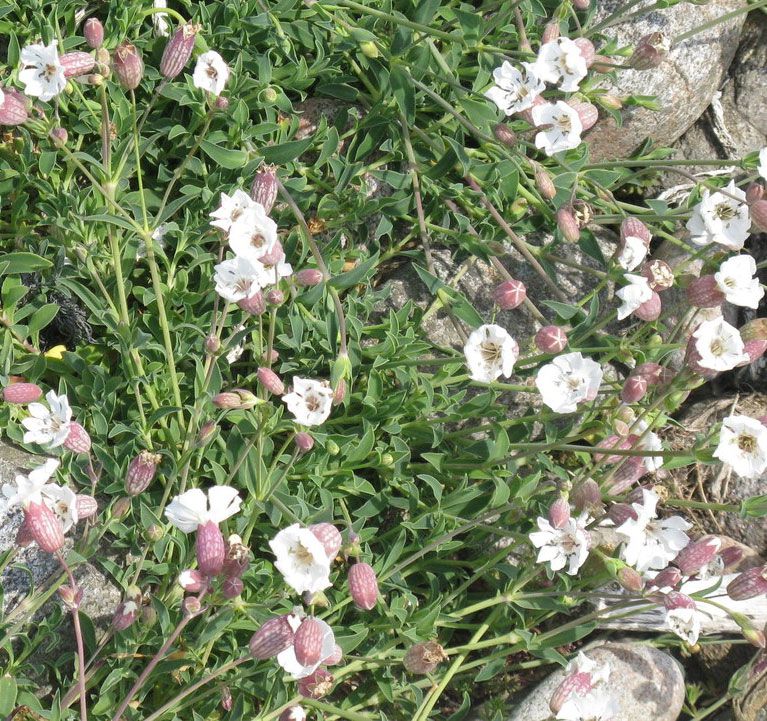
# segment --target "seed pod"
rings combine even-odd
[[[660,32],[654,32],[642,37],[637,44],[633,53],[630,59],[630,64],[634,69],[643,70],[654,68],[659,66],[667,57],[671,46],[671,41],[667,36]]]
[[[567,242],[576,243],[580,237],[580,228],[570,208],[566,207],[562,207],[556,211],[556,222],[563,237]]]
[[[259,399],[251,392],[244,389],[233,389],[232,391],[222,392],[212,398],[212,402],[216,407],[224,409],[234,409],[241,410],[251,408],[259,403]]]
[[[312,533],[322,544],[329,560],[333,560],[337,555],[342,543],[342,538],[340,533],[336,527],[329,523],[320,523],[309,526],[309,529]]]
[[[534,340],[536,347],[543,352],[548,353],[559,353],[566,347],[568,342],[566,333],[562,328],[552,325],[547,325],[538,330]]]
[[[11,88],[3,88],[3,99],[0,105],[0,125],[9,126],[15,126],[23,123],[28,119],[29,101],[22,93]]]
[[[746,570],[740,574],[727,585],[726,592],[730,598],[737,601],[746,600],[767,593],[767,566],[762,565]]]
[[[628,378],[624,384],[621,394],[621,400],[625,403],[633,403],[642,399],[647,394],[648,383],[645,377],[639,376],[634,376]]]
[[[648,246],[651,240],[651,235],[649,231],[642,221],[634,217],[630,217],[623,220],[620,229],[620,236],[622,241],[629,237],[638,237]]]
[[[526,297],[526,286],[520,281],[512,279],[502,283],[495,288],[494,293],[494,300],[497,306],[504,310],[508,310],[516,308],[523,303]]]
[[[259,316],[263,315],[266,311],[266,305],[263,292],[259,290],[253,295],[246,299],[241,300],[237,302],[238,307],[252,315]]]
[[[15,404],[26,404],[38,400],[42,394],[42,389],[36,384],[23,382],[21,383],[13,383],[3,388],[3,401]]]
[[[70,421],[70,427],[69,432],[63,444],[64,447],[73,452],[79,454],[88,454],[91,448],[91,440],[89,435],[82,425],[74,421]]]
[[[749,184],[746,190],[746,202],[750,205],[763,198],[764,192],[764,187],[761,183],[753,182]]]
[[[308,268],[302,270],[295,274],[294,278],[296,283],[301,286],[306,286],[308,287],[317,285],[323,280],[323,276],[320,270],[312,268]]]
[[[323,697],[331,690],[334,678],[326,669],[319,667],[310,675],[298,680],[297,687],[298,693],[307,698],[318,699]]]
[[[68,138],[68,133],[66,129],[60,126],[51,130],[50,135],[56,145],[60,147],[65,146],[67,142]]]
[[[227,599],[232,599],[241,595],[244,587],[243,581],[237,577],[227,577],[222,584],[221,589],[222,595]]]
[[[691,576],[696,573],[704,566],[711,562],[716,556],[721,546],[721,539],[710,536],[689,544],[679,552],[674,560],[682,575],[687,576]]]
[[[280,715],[278,721],[306,721],[307,715],[301,706],[292,706],[285,709]]]
[[[141,56],[135,46],[126,41],[120,44],[116,49],[113,56],[113,69],[121,86],[126,89],[133,89],[137,88],[142,79],[144,71],[144,64]]]
[[[142,450],[130,463],[127,470],[125,480],[125,486],[126,492],[130,495],[137,495],[143,492],[149,485],[155,476],[157,468],[161,460],[161,456],[146,450]]]
[[[98,509],[98,504],[95,498],[89,495],[81,494],[76,494],[75,506],[78,519],[82,520],[91,517],[97,513]]]
[[[269,393],[280,396],[285,393],[285,386],[277,374],[269,368],[265,367],[259,367],[257,373],[258,380]]]
[[[378,594],[379,588],[376,574],[373,568],[367,563],[354,563],[349,570],[348,581],[351,596],[356,606],[361,610],[370,610],[375,607],[378,599]]]
[[[195,42],[196,36],[201,29],[201,25],[197,24],[187,23],[178,28],[165,47],[160,64],[160,73],[168,79],[173,79],[180,74],[190,58]]]
[[[498,141],[507,147],[514,148],[517,144],[517,136],[508,124],[504,123],[497,123],[493,128],[493,134]]]
[[[253,656],[261,661],[275,656],[293,645],[295,635],[288,621],[288,615],[283,615],[269,618],[250,639],[249,648]]]
[[[563,705],[572,694],[583,696],[587,695],[592,688],[592,681],[590,672],[579,671],[569,675],[561,682],[552,695],[549,704],[549,708],[554,715],[557,715]]]
[[[579,49],[581,55],[584,59],[587,67],[591,67],[594,61],[596,54],[595,48],[592,42],[586,38],[576,38],[574,42]]]
[[[448,658],[440,644],[434,641],[428,641],[426,642],[418,643],[411,647],[406,653],[403,659],[403,664],[408,672],[416,674],[425,674],[429,673],[441,662]]]
[[[314,445],[314,441],[313,437],[309,434],[305,432],[299,432],[294,436],[294,441],[299,449],[303,452],[311,451]]]
[[[725,294],[718,287],[717,281],[713,275],[705,275],[698,278],[694,279],[685,290],[685,295],[686,299],[693,307],[704,308],[718,307],[725,301]]]
[[[267,216],[271,211],[278,195],[279,187],[279,183],[275,165],[264,165],[257,173],[252,183],[250,190],[250,197],[256,202],[260,203],[263,207]]]
[[[49,553],[54,553],[63,547],[65,540],[62,525],[52,511],[43,503],[32,501],[26,511],[26,520],[30,533],[41,549]]]
[[[100,48],[103,43],[104,33],[104,29],[102,23],[96,18],[90,18],[84,23],[83,33],[88,46],[94,49]]]
[[[556,195],[556,188],[549,173],[542,166],[538,165],[535,171],[535,178],[537,187],[542,197],[548,200],[553,199]]]
[[[598,120],[599,115],[597,107],[591,103],[585,102],[579,102],[572,105],[573,108],[577,113],[582,125],[582,130],[584,132],[592,128]]]
[[[64,76],[69,79],[91,72],[94,67],[96,62],[94,57],[89,53],[81,51],[75,51],[60,56],[59,60],[63,68]]]
[[[634,312],[635,317],[648,322],[656,320],[660,317],[662,309],[662,304],[661,299],[658,293],[654,291],[651,299],[640,305]]]
[[[293,643],[296,660],[303,666],[312,666],[320,662],[321,658],[324,634],[324,629],[321,623],[316,619],[312,617],[307,617],[303,621],[295,633],[294,644]]]
[[[182,589],[190,593],[198,593],[206,587],[208,583],[207,579],[203,573],[197,569],[188,569],[181,572],[177,580]]]
[[[205,349],[207,353],[213,355],[219,352],[221,347],[221,342],[218,336],[214,334],[209,334],[205,339]]]
[[[751,204],[749,212],[753,225],[761,232],[767,231],[767,200],[761,199]]]
[[[196,549],[198,568],[204,575],[212,577],[218,575],[222,570],[226,552],[225,544],[222,532],[214,521],[209,521],[197,527]]]
[[[557,529],[562,529],[566,527],[570,519],[571,514],[570,509],[570,504],[568,500],[560,496],[551,505],[548,512],[548,519],[551,526]]]

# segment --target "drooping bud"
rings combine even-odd
[[[346,396],[347,387],[346,380],[342,377],[337,380],[334,390],[333,391],[332,399],[331,401],[333,406],[341,405],[344,401]]]
[[[194,596],[188,596],[183,601],[181,606],[182,612],[185,616],[192,616],[200,612],[202,608],[202,604],[198,598]]]
[[[580,237],[580,228],[570,208],[566,207],[562,207],[556,211],[556,221],[559,229],[563,237],[567,242],[576,243]]]
[[[249,644],[250,651],[254,657],[260,660],[265,660],[275,656],[293,645],[295,635],[289,623],[287,614],[268,619],[256,632],[251,638]]]
[[[664,261],[658,259],[654,259],[645,263],[642,269],[642,275],[647,279],[651,289],[658,292],[661,292],[673,286],[674,282],[674,273],[670,266]]]
[[[266,311],[266,304],[264,295],[260,289],[253,295],[246,299],[241,300],[237,302],[238,307],[252,315],[259,316],[263,315]]]
[[[323,697],[331,690],[334,678],[326,669],[319,667],[310,675],[298,680],[297,687],[298,693],[307,698],[318,699]]]
[[[178,28],[165,47],[160,64],[160,72],[166,79],[173,79],[180,74],[190,58],[195,42],[196,37],[202,25],[187,23]]]
[[[258,380],[270,394],[282,396],[285,392],[285,386],[277,374],[269,368],[265,367],[259,367],[257,373]]]
[[[89,495],[81,494],[76,494],[75,507],[78,519],[82,520],[94,516],[98,510],[98,504],[95,498]]]
[[[598,120],[598,110],[596,106],[591,103],[584,102],[573,103],[572,107],[577,113],[582,125],[582,130],[584,132],[592,128]]]
[[[112,625],[115,630],[119,631],[124,630],[131,626],[136,620],[140,611],[140,607],[136,601],[131,599],[127,599],[118,604],[112,619]]]
[[[28,117],[28,113],[31,103],[22,93],[12,88],[5,87],[3,91],[4,96],[2,104],[0,104],[0,125],[11,126],[19,125],[25,122]]]
[[[592,72],[606,74],[612,72],[615,68],[614,61],[609,57],[600,54],[596,54],[590,69]]]
[[[567,345],[568,340],[565,332],[562,328],[552,325],[547,325],[538,330],[534,338],[535,345],[539,350],[545,353],[560,353]]]
[[[304,432],[299,432],[294,436],[294,441],[299,449],[303,452],[307,452],[313,449],[314,444],[314,440],[312,436],[308,433]]]
[[[767,231],[767,200],[761,199],[752,203],[749,210],[752,223],[759,231],[763,232]]]
[[[224,711],[231,711],[233,704],[233,699],[231,691],[228,686],[224,686],[221,690],[221,706]]]
[[[294,279],[297,284],[301,286],[314,286],[320,283],[323,278],[322,272],[318,269],[308,268],[300,271],[294,275]]]
[[[647,380],[641,376],[634,376],[627,379],[623,387],[621,394],[621,400],[625,403],[634,403],[640,400],[646,395],[648,386]]]
[[[512,279],[499,284],[494,290],[494,300],[497,306],[504,310],[508,310],[516,308],[523,303],[526,297],[526,286],[520,281]]]
[[[322,624],[314,617],[307,617],[303,621],[295,633],[294,642],[294,650],[297,662],[304,666],[312,666],[318,663],[321,659],[324,634],[324,629]]]
[[[705,275],[693,280],[685,290],[685,297],[689,304],[694,307],[703,308],[710,308],[719,306],[725,301],[725,295],[719,288],[714,275]]]
[[[72,587],[68,585],[63,585],[59,587],[58,592],[64,605],[71,610],[77,610],[82,602],[83,593],[81,587]]]
[[[649,322],[656,320],[660,317],[662,310],[662,302],[660,296],[657,292],[653,291],[652,297],[647,301],[643,303],[634,311],[634,315],[640,319]]]
[[[514,148],[517,144],[517,136],[508,124],[500,122],[493,127],[493,134],[498,141],[507,147]]]
[[[136,47],[127,41],[120,44],[115,50],[113,57],[113,68],[119,82],[122,87],[129,90],[137,88],[142,79],[144,71],[144,63]]]
[[[215,436],[217,429],[217,423],[213,420],[207,420],[200,428],[198,432],[196,444],[198,448],[203,447],[212,441]]]
[[[560,36],[560,32],[559,23],[556,21],[550,21],[545,27],[541,36],[541,43],[543,44],[557,40]]]
[[[638,237],[648,246],[651,240],[651,235],[648,229],[642,221],[637,218],[629,217],[622,221],[620,229],[620,237],[622,242],[628,237]]]
[[[584,59],[587,67],[591,67],[594,61],[596,54],[595,48],[592,42],[586,38],[582,37],[575,39],[574,43],[579,49],[581,55]]]
[[[264,165],[257,173],[251,185],[250,192],[250,197],[263,206],[267,216],[272,209],[278,195],[279,184],[275,165]]]
[[[679,552],[674,560],[682,575],[687,576],[691,576],[696,573],[704,566],[711,562],[717,554],[721,545],[721,540],[716,537],[710,536],[690,543]]]
[[[601,491],[598,484],[594,480],[589,478],[574,487],[570,495],[570,499],[577,511],[582,512],[585,510],[593,509],[601,505]]]
[[[244,583],[239,577],[226,577],[221,586],[222,595],[227,599],[232,599],[240,596],[244,588]]]
[[[100,48],[103,43],[104,33],[104,29],[101,21],[96,18],[90,18],[84,23],[83,33],[88,46],[94,49]]]
[[[764,192],[764,187],[761,183],[753,182],[749,184],[746,190],[746,202],[750,205],[763,198]]]
[[[292,706],[285,709],[280,715],[278,721],[306,721],[307,715],[303,708],[299,706]]]
[[[212,520],[198,526],[196,544],[197,560],[199,570],[207,576],[217,576],[222,570],[226,554],[226,549],[223,535],[217,523]]]
[[[729,583],[726,589],[728,596],[732,599],[738,601],[745,600],[759,596],[767,592],[767,566],[762,565],[744,571]]]
[[[549,702],[549,709],[556,716],[569,697],[573,694],[580,696],[586,696],[593,686],[590,672],[578,671],[566,677],[559,685],[554,692]]]
[[[606,93],[598,96],[597,99],[603,107],[613,110],[621,110],[624,106],[620,97],[610,93]]]
[[[535,179],[538,190],[543,198],[550,200],[556,196],[556,188],[550,175],[543,166],[537,165],[535,172]]]
[[[42,390],[38,385],[33,383],[22,382],[20,383],[13,383],[3,388],[3,401],[14,404],[25,404],[33,402],[39,399],[42,394]]]
[[[660,589],[667,588],[676,589],[681,582],[681,573],[676,567],[668,567],[658,573],[648,584],[649,586]]]
[[[370,610],[375,607],[378,599],[378,594],[379,588],[376,574],[373,568],[367,563],[354,563],[349,570],[348,581],[351,596],[358,609],[365,610]]]
[[[187,592],[192,593],[198,593],[204,589],[207,585],[208,581],[204,574],[199,569],[188,569],[181,572],[177,580],[179,585],[183,589]]]
[[[245,389],[233,389],[232,391],[222,392],[212,398],[212,403],[217,407],[223,409],[233,409],[240,410],[254,407],[261,401],[251,392]]]
[[[570,519],[570,504],[568,500],[560,496],[551,505],[548,512],[548,518],[550,525],[556,529],[562,529],[566,527]]]
[[[26,520],[31,534],[42,550],[50,553],[54,553],[63,547],[65,540],[62,525],[52,511],[43,503],[39,503],[32,501],[26,511]]]
[[[91,446],[91,440],[89,435],[82,425],[72,420],[70,424],[69,432],[63,444],[64,447],[73,452],[79,454],[86,454],[90,452]]]
[[[91,72],[95,65],[95,58],[89,53],[81,51],[75,51],[59,56],[59,60],[63,68],[65,78],[73,78]]]
[[[209,334],[205,339],[205,346],[206,352],[210,354],[214,354],[218,353],[221,347],[221,342],[218,336],[214,334]]]
[[[441,645],[435,641],[428,641],[426,642],[418,643],[411,647],[406,653],[403,659],[403,664],[408,672],[416,674],[426,674],[431,672],[438,664],[447,659],[447,657]]]
[[[322,544],[329,560],[333,560],[337,555],[342,543],[342,538],[340,533],[336,527],[329,523],[320,523],[309,526],[309,529],[312,533]]]
[[[637,44],[630,60],[631,67],[638,70],[644,70],[657,67],[665,60],[669,53],[671,45],[671,40],[667,36],[660,32],[654,32],[642,37]]]
[[[267,293],[265,297],[267,303],[274,306],[280,306],[284,302],[285,298],[284,293],[278,288],[271,288]]]
[[[161,456],[146,450],[141,450],[137,456],[133,458],[128,467],[125,479],[125,486],[126,492],[130,495],[137,495],[143,492],[149,485],[154,478],[159,464],[161,460]]]
[[[644,584],[641,575],[634,569],[627,565],[624,565],[617,571],[616,580],[620,583],[622,587],[631,592],[638,593],[642,591]]]

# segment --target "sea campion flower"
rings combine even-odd
[[[581,142],[582,123],[577,112],[565,102],[560,101],[535,106],[532,110],[532,118],[536,127],[545,126],[535,137],[535,146],[541,149],[549,156],[559,152],[576,148]]]
[[[46,459],[44,463],[30,471],[27,475],[21,474],[15,475],[14,484],[4,484],[2,488],[2,494],[5,498],[0,498],[0,509],[9,509],[18,506],[27,508],[31,502],[41,502],[43,489],[50,488],[49,481],[59,467],[60,463],[57,459]]]
[[[209,215],[213,219],[210,224],[228,233],[233,222],[248,208],[252,207],[255,203],[248,194],[237,188],[231,196],[221,192],[220,204],[218,208]]]
[[[327,381],[323,381],[293,377],[293,383],[292,392],[283,396],[282,400],[287,404],[288,409],[294,416],[297,423],[301,425],[310,426],[321,425],[329,417],[332,407],[333,392]]]
[[[193,75],[193,85],[205,91],[217,96],[222,92],[229,78],[230,70],[228,66],[217,52],[212,50],[202,54],[198,59]]]
[[[564,721],[617,721],[620,715],[620,710],[617,700],[605,689],[593,689],[583,697],[576,694],[571,694],[567,701],[562,705],[555,718]]]
[[[574,413],[581,402],[594,399],[598,393],[603,373],[601,366],[591,359],[583,357],[580,352],[573,352],[555,357],[552,362],[542,367],[538,372],[535,383],[541,394],[543,403],[557,413]]]
[[[464,352],[470,373],[470,378],[476,381],[489,383],[495,380],[500,376],[510,377],[519,354],[519,347],[517,343],[505,329],[497,325],[487,324],[478,328],[471,333],[464,348]]]
[[[723,419],[721,428],[719,444],[712,455],[732,468],[738,476],[749,478],[758,478],[767,468],[767,428],[758,420],[742,415],[732,415]]]
[[[545,84],[535,73],[532,63],[521,63],[524,69],[523,73],[508,62],[504,61],[502,65],[493,71],[493,77],[495,85],[485,92],[485,96],[492,101],[508,116],[522,111],[532,107],[535,97],[545,90]]]
[[[677,515],[666,519],[657,519],[656,509],[659,498],[654,492],[642,489],[643,502],[630,504],[637,515],[635,519],[630,517],[616,528],[616,533],[628,539],[621,552],[621,557],[638,571],[643,572],[649,569],[664,569],[688,543],[690,538],[684,532],[692,525]]]
[[[702,322],[692,335],[694,339],[694,347],[700,357],[696,362],[700,367],[718,372],[730,370],[740,364],[749,362],[749,356],[744,351],[744,343],[737,329],[719,317],[712,320]]]
[[[559,571],[567,566],[566,573],[574,576],[587,559],[591,542],[590,536],[585,527],[593,520],[586,514],[582,514],[579,518],[570,517],[561,529],[554,526],[546,518],[538,517],[537,524],[539,530],[530,534],[531,544],[540,549],[536,562],[541,563],[549,562],[552,571]]]
[[[253,261],[243,256],[236,256],[214,266],[215,291],[225,299],[231,302],[237,302],[249,298],[262,288],[258,279],[259,271]]]
[[[617,316],[619,320],[624,319],[641,306],[652,298],[652,291],[647,280],[644,276],[628,274],[624,274],[623,277],[630,284],[621,288],[616,292],[616,296],[621,299],[622,303],[617,312]]]
[[[197,488],[191,489],[174,498],[165,510],[165,515],[170,523],[185,533],[192,532],[211,521],[217,525],[238,512],[242,501],[236,489],[226,486],[212,486],[207,493]]]
[[[758,278],[754,277],[756,273],[756,263],[753,257],[749,255],[738,255],[727,260],[722,263],[718,272],[714,274],[717,286],[724,295],[727,301],[735,305],[757,309],[760,301],[764,295],[764,289],[761,285]]]
[[[279,532],[268,544],[277,558],[275,566],[282,574],[286,583],[298,593],[315,593],[332,586],[329,578],[330,568],[330,560],[321,541],[307,528],[303,528],[297,523]]]
[[[566,37],[560,37],[555,40],[543,44],[533,65],[533,72],[540,79],[553,84],[560,83],[559,89],[565,92],[574,92],[578,90],[580,82],[587,74],[587,64],[577,44],[572,40]]]
[[[35,44],[24,47],[21,52],[20,59],[25,68],[19,72],[19,79],[25,86],[25,93],[30,96],[37,97],[42,101],[49,101],[64,90],[67,80],[56,47],[58,42],[54,40],[49,45]]]
[[[333,631],[327,623],[319,619],[313,618],[302,618],[297,614],[290,614],[287,618],[289,624],[296,635],[294,644],[279,653],[276,658],[281,667],[296,680],[308,677],[329,657],[333,654],[336,645]],[[318,634],[315,652],[311,663],[302,663],[297,656],[297,649],[300,656],[301,637],[300,633],[302,628],[308,621],[312,622]]]
[[[36,443],[42,445],[47,445],[48,450],[63,445],[69,434],[72,422],[72,413],[66,394],[58,395],[52,390],[45,395],[49,406],[47,409],[42,403],[34,402],[28,405],[30,416],[22,420],[22,424],[26,430],[23,439],[23,443]]]
[[[666,594],[664,601],[666,612],[664,621],[666,626],[674,633],[690,645],[697,643],[701,628],[701,619],[694,600],[686,594],[672,591]]]
[[[693,213],[686,225],[691,234],[691,241],[698,245],[707,245],[711,243],[718,243],[733,250],[740,250],[748,236],[751,223],[745,192],[736,187],[734,179],[725,189],[729,195],[716,191],[703,190],[701,200],[693,209]]]
[[[291,264],[287,263],[285,253],[281,252],[275,259],[273,252],[267,255],[261,257],[261,261],[255,265],[257,278],[262,287],[277,284],[283,278],[291,276],[293,272]]]
[[[647,255],[649,247],[647,243],[641,238],[637,236],[626,236],[623,240],[619,248],[619,252],[616,256],[616,262],[627,271],[631,271],[637,268],[644,260]]]
[[[244,257],[251,261],[258,261],[272,250],[278,241],[276,223],[266,215],[263,206],[248,198],[250,204],[233,220],[229,229],[229,246],[236,255]]]

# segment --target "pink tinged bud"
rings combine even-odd
[[[25,515],[22,522],[17,532],[15,539],[15,544],[19,547],[25,547],[31,544],[35,540],[31,528],[25,513]]]
[[[662,588],[677,588],[681,582],[682,574],[676,567],[668,567],[657,574],[653,580],[649,582],[649,586],[661,589]]]
[[[583,11],[589,9],[591,0],[572,0],[572,3],[575,9]]]
[[[730,582],[726,589],[728,596],[732,599],[737,601],[750,599],[761,595],[767,592],[767,566],[757,566],[743,572]]]
[[[634,315],[640,319],[649,322],[656,320],[660,317],[662,309],[662,302],[658,293],[654,291],[651,299],[642,304],[634,311]]]
[[[190,596],[186,597],[182,603],[182,611],[184,615],[189,616],[195,615],[201,611],[202,607],[200,600],[196,597]]]
[[[448,659],[441,645],[434,641],[429,641],[416,644],[407,651],[403,659],[403,664],[408,672],[416,674],[425,674],[429,673],[441,662]]]
[[[277,240],[271,250],[267,253],[259,258],[259,262],[265,265],[274,265],[280,261],[284,253],[283,245]]]
[[[257,376],[258,380],[265,389],[272,394],[282,396],[285,392],[285,386],[277,374],[272,370],[266,367],[260,367],[257,372]]]
[[[323,608],[330,608],[330,602],[325,593],[321,591],[313,592],[306,591],[303,595],[303,601],[305,606],[313,606]]]
[[[340,533],[336,527],[329,523],[320,523],[309,526],[309,529],[313,534],[322,544],[328,557],[332,561],[337,555],[342,543],[342,538]]]
[[[211,334],[205,337],[205,346],[206,352],[210,354],[214,354],[218,353],[221,347],[221,343],[219,338],[215,334]]]
[[[691,576],[696,573],[704,566],[713,561],[717,554],[721,545],[721,539],[714,537],[707,537],[695,542],[690,543],[678,553],[674,561],[683,576]]]
[[[95,58],[89,53],[81,51],[75,51],[60,56],[59,59],[62,66],[65,77],[70,78],[76,77],[91,72],[95,65]]]
[[[314,445],[314,441],[313,437],[309,434],[305,432],[299,432],[294,436],[294,441],[299,449],[303,452],[307,452],[313,449]]]
[[[215,435],[218,426],[214,420],[210,420],[202,425],[197,435],[197,447],[203,447],[212,441]]]
[[[685,290],[685,296],[689,304],[694,307],[705,308],[718,307],[725,299],[725,295],[718,287],[717,281],[713,275],[705,275],[698,278],[694,279]]]
[[[752,223],[759,231],[763,232],[767,231],[767,200],[759,199],[754,202],[750,207],[750,214]]]
[[[26,521],[32,536],[42,550],[50,553],[54,553],[63,547],[65,540],[62,525],[52,511],[45,504],[32,501],[26,511]]]
[[[627,490],[638,481],[646,474],[647,470],[643,457],[628,457],[622,464],[618,466],[610,481],[610,493],[615,494],[622,493]]]
[[[343,659],[343,651],[338,644],[334,644],[333,652],[321,662],[323,666],[331,666],[340,664]]]
[[[91,446],[91,440],[89,435],[82,425],[71,420],[69,432],[63,446],[74,453],[81,454],[86,454],[90,452]]]
[[[70,610],[74,610],[78,609],[82,601],[83,595],[82,589],[78,587],[73,588],[68,585],[63,585],[59,587],[58,592],[63,602]]]
[[[520,281],[512,279],[497,286],[494,291],[494,300],[497,306],[504,310],[509,310],[517,307],[522,304],[526,297],[526,286]]]
[[[229,105],[229,100],[225,97],[220,95],[214,100],[214,105],[216,109],[224,111],[224,110],[228,109]]]
[[[657,32],[653,32],[641,38],[637,44],[633,54],[630,59],[630,63],[633,68],[640,70],[644,70],[658,67],[665,59],[668,55],[670,48],[670,41],[663,33]]]
[[[673,379],[674,375],[672,371],[654,362],[649,362],[638,365],[631,373],[631,377],[641,377],[645,379],[650,387],[654,386],[658,384],[664,385],[670,383]]]
[[[157,468],[161,460],[161,456],[146,450],[142,450],[131,462],[128,467],[125,479],[125,486],[126,492],[130,495],[137,495],[143,492],[149,485],[155,476]]]
[[[664,596],[664,605],[666,609],[673,610],[683,608],[696,608],[695,602],[689,595],[675,591],[671,591]]]
[[[85,22],[83,31],[86,42],[92,49],[98,49],[103,44],[104,30],[102,23],[96,18],[90,18]]]
[[[593,64],[596,54],[595,48],[592,42],[586,38],[578,38],[574,41],[579,50],[581,55],[585,61],[588,68]]]
[[[320,283],[323,278],[322,273],[320,270],[312,268],[307,268],[296,273],[294,277],[297,284],[301,286],[314,286]]]
[[[642,275],[647,279],[651,289],[656,291],[661,292],[673,286],[674,282],[674,274],[672,268],[664,261],[656,259],[646,262],[642,269]]]
[[[226,548],[222,532],[214,521],[209,521],[198,526],[196,545],[198,568],[204,575],[212,577],[218,575],[222,570],[226,554]]]
[[[298,693],[306,698],[317,699],[321,698],[327,694],[332,688],[334,678],[328,671],[320,667],[315,670],[311,675],[299,680],[297,684]]]
[[[724,567],[724,571],[727,572],[736,567],[744,558],[745,554],[742,548],[738,546],[730,546],[730,547],[723,549],[719,555],[722,561]]]
[[[54,141],[57,146],[62,146],[66,145],[68,138],[68,133],[66,129],[62,127],[56,127],[50,132],[51,137]]]
[[[237,577],[227,577],[222,584],[221,589],[222,595],[227,599],[232,599],[241,595],[244,587],[243,581]]]
[[[553,21],[546,25],[542,34],[541,39],[541,43],[544,44],[556,40],[560,37],[560,33],[559,22]]]
[[[124,42],[116,48],[113,57],[112,64],[114,72],[121,86],[126,89],[133,89],[137,88],[142,79],[144,71],[144,63],[138,51],[135,46],[128,42]]]
[[[498,141],[507,147],[514,148],[517,144],[517,137],[511,127],[505,123],[497,123],[493,128],[493,134]]]
[[[163,76],[169,79],[173,79],[179,75],[189,60],[194,47],[196,35],[201,29],[201,25],[188,23],[179,27],[165,47],[160,64],[160,71]]]
[[[263,315],[266,311],[266,304],[263,293],[259,290],[253,295],[246,299],[241,300],[237,302],[238,307],[252,315],[259,316]]]
[[[293,645],[295,635],[289,623],[286,615],[269,618],[250,639],[249,646],[252,655],[259,660],[264,660],[275,656]]]
[[[114,519],[119,519],[125,516],[131,509],[131,497],[122,497],[117,499],[112,507],[111,514]]]
[[[250,191],[250,195],[253,200],[259,203],[264,207],[266,214],[270,213],[277,198],[279,186],[275,165],[267,165],[262,167],[256,175],[252,183]]]
[[[221,690],[221,706],[224,711],[231,711],[233,704],[233,699],[230,688],[228,686],[224,686]]]
[[[133,600],[125,600],[118,605],[112,619],[112,625],[115,630],[119,631],[124,630],[131,626],[136,620],[140,611],[139,605]]]
[[[764,192],[764,186],[760,183],[756,182],[752,182],[746,189],[746,202],[750,205],[763,198]]]
[[[333,395],[331,401],[333,406],[337,406],[343,403],[345,399],[347,390],[347,386],[346,382],[344,378],[339,378],[333,391]]]
[[[550,175],[542,166],[537,166],[535,174],[535,179],[538,190],[543,198],[549,200],[553,199],[556,195],[556,188]]]
[[[556,715],[567,700],[573,694],[580,696],[586,696],[592,688],[591,673],[580,671],[569,675],[561,682],[554,692],[549,703],[549,707],[552,713]]]
[[[641,575],[634,569],[629,566],[622,566],[617,573],[617,579],[621,586],[627,590],[634,593],[638,593],[642,591],[644,584]]]
[[[648,387],[647,379],[641,376],[634,376],[628,378],[625,383],[621,393],[621,398],[624,403],[633,403],[639,401],[646,395]]]
[[[22,100],[23,96],[19,93],[11,93],[9,88],[3,88],[4,98],[2,105],[0,105],[0,125],[9,126],[15,126],[24,123],[28,117],[28,109],[26,103]]]
[[[598,484],[592,479],[586,479],[585,481],[577,485],[571,493],[571,500],[576,510],[580,512],[586,509],[596,506],[601,503],[601,491]]]
[[[75,506],[77,515],[80,520],[94,516],[98,510],[98,504],[95,498],[89,495],[77,494],[76,497]]]
[[[278,721],[306,721],[307,716],[305,711],[300,706],[292,706],[285,709],[280,715]]]
[[[578,241],[580,237],[580,230],[577,222],[571,210],[563,207],[556,211],[556,221],[559,229],[564,239],[568,242],[574,243]]]
[[[592,128],[598,120],[598,110],[596,106],[587,102],[580,102],[572,105],[573,108],[577,113],[582,125],[582,128],[584,132]]]
[[[38,400],[42,394],[42,389],[37,385],[33,383],[13,383],[3,388],[3,401],[15,404],[26,404]]]
[[[621,241],[625,241],[626,237],[639,237],[645,244],[649,246],[651,235],[648,229],[643,222],[638,219],[633,217],[630,217],[623,220],[621,224],[620,233]]]
[[[267,303],[274,306],[280,306],[284,302],[285,298],[284,294],[279,288],[273,288],[268,291],[265,297]]]
[[[568,341],[566,333],[562,328],[552,325],[548,325],[543,327],[536,333],[534,341],[537,348],[541,351],[547,353],[558,353],[565,349]]]
[[[744,351],[748,356],[748,360],[737,365],[741,366],[749,365],[763,356],[767,350],[767,341],[763,340],[753,340],[744,342]]]
[[[631,505],[624,503],[615,503],[610,508],[607,513],[608,518],[614,522],[615,526],[619,526],[629,519],[636,520],[638,517],[636,512]]]
[[[303,666],[313,666],[321,661],[321,657],[324,634],[324,629],[318,620],[313,617],[307,617],[302,622],[295,634],[294,642],[293,646],[297,661]]]
[[[373,568],[367,563],[354,563],[349,570],[348,580],[351,597],[359,610],[370,610],[375,607],[378,599],[378,594],[379,588],[376,574]]]
[[[244,389],[234,389],[234,390],[220,393],[213,397],[212,401],[215,406],[222,409],[233,409],[240,410],[254,407],[258,402],[259,399],[251,392]]]
[[[568,500],[562,497],[558,497],[551,505],[548,512],[548,519],[551,526],[557,529],[563,529],[568,523],[570,519],[570,505]]]
[[[198,593],[204,589],[207,585],[207,579],[202,572],[197,569],[188,569],[180,572],[178,579],[178,583],[186,592],[193,593]]]

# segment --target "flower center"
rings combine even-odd
[[[742,451],[746,453],[754,453],[756,446],[756,440],[753,436],[746,434],[742,434],[738,436],[737,442],[738,448]]]
[[[311,395],[304,398],[307,409],[311,412],[315,412],[319,410],[321,406],[321,404],[318,397],[314,395]]]
[[[206,75],[210,78],[214,80],[218,78],[218,74],[217,70],[210,65],[209,64],[206,70]]]
[[[309,565],[314,564],[314,559],[312,554],[299,540],[293,550],[293,551],[298,562],[302,564]]]
[[[726,203],[721,203],[716,206],[715,211],[716,217],[723,221],[727,221],[735,217],[737,211],[730,204]]]
[[[57,73],[57,69],[55,65],[49,64],[45,67],[44,76],[49,80],[53,79]]]
[[[710,352],[715,356],[720,356],[724,354],[725,348],[722,340],[717,338],[712,341],[710,345]]]
[[[251,237],[251,244],[253,247],[260,248],[266,243],[266,240],[262,233],[256,231]]]
[[[500,362],[501,356],[501,347],[496,343],[489,340],[484,340],[480,346],[480,351],[483,361],[488,365],[494,365]]]
[[[557,123],[560,129],[564,133],[570,133],[572,130],[572,125],[571,118],[567,115],[563,114],[557,119]]]

